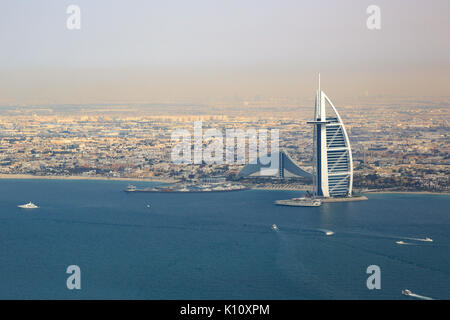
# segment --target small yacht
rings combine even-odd
[[[276,199],[275,204],[280,205],[291,206],[312,207],[317,207],[321,206],[321,201],[322,200],[308,197],[302,197],[300,198],[294,198],[286,200],[277,200]]]
[[[127,192],[136,192],[137,190],[136,186],[132,185],[128,185],[126,189],[124,190]]]
[[[402,294],[409,296],[413,293],[409,290],[407,289],[403,289],[405,290],[402,290]]]
[[[34,204],[30,201],[29,203],[21,205],[18,205],[19,208],[30,209],[40,208],[38,206]]]
[[[150,204],[147,204],[146,207],[149,208],[151,207]]]
[[[432,239],[428,237],[427,236],[424,240],[424,241],[429,242],[433,242],[433,239]]]
[[[403,241],[396,241],[396,244],[402,245],[406,243]]]
[[[272,226],[272,230],[277,231],[279,230],[276,224],[273,224]]]

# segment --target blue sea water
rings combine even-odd
[[[450,299],[450,197],[441,195],[369,195],[369,201],[324,204],[319,208],[280,207],[273,204],[275,200],[299,196],[295,191],[261,191],[251,190],[240,192],[197,194],[144,193],[124,193],[127,182],[117,181],[40,180],[11,180],[0,180],[0,299],[309,299],[409,299],[401,294],[401,290],[407,288],[417,294],[438,299]],[[66,267],[77,264],[81,269],[81,290],[68,290],[66,286]],[[369,290],[366,285],[368,265],[378,265],[381,270],[381,290]],[[16,206],[31,201],[39,205],[40,209],[24,210]],[[434,242],[418,241],[429,236]],[[327,236],[323,230],[331,230],[335,234]],[[272,224],[277,224],[279,231],[271,230]],[[138,186],[147,186],[151,183],[137,183]],[[396,244],[401,239],[406,245]]]

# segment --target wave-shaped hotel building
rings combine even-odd
[[[352,197],[353,173],[352,154],[349,139],[344,125],[340,116],[332,102],[320,88],[320,74],[319,76],[319,88],[316,93],[315,104],[314,120],[307,122],[314,126],[313,175],[313,191],[315,196],[322,197]],[[331,108],[332,113],[328,117],[326,113],[327,105]]]
[[[339,114],[332,102],[320,88],[320,74],[319,77],[319,88],[316,93],[314,115],[314,119],[306,123],[313,125],[314,130],[313,137],[314,141],[313,146],[313,170],[312,175],[301,168],[282,150],[279,155],[279,171],[273,174],[282,179],[289,177],[300,177],[312,179],[313,183],[313,196],[324,199],[329,198],[328,202],[332,202],[333,198],[341,198],[335,201],[353,201],[367,199],[364,197],[352,197],[353,173],[352,154],[349,139],[345,127]],[[260,169],[268,166],[263,166],[258,160],[258,164],[248,164],[239,172],[238,177],[258,176]],[[327,109],[329,113],[327,116]]]

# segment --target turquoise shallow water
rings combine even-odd
[[[201,194],[128,194],[122,191],[128,183],[115,181],[11,180],[0,180],[0,298],[117,299],[409,299],[400,293],[406,287],[419,295],[440,299],[450,299],[450,197],[438,195],[370,195],[369,201],[326,204],[319,208],[299,208],[274,206],[273,201],[299,195],[294,191],[253,191]],[[81,268],[82,289],[70,291],[66,287],[66,267],[74,264]],[[368,290],[366,286],[366,267],[374,264],[381,267],[381,290]],[[16,207],[31,200],[41,208],[27,211]],[[432,237],[432,244],[413,239]],[[271,224],[278,224],[279,232],[271,230]],[[326,237],[324,230],[332,230],[334,234]],[[396,245],[397,240],[405,241],[408,245]]]

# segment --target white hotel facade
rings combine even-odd
[[[320,197],[348,197],[352,196],[353,173],[352,154],[349,139],[345,127],[339,114],[331,101],[320,88],[320,74],[319,77],[319,88],[316,94],[315,105],[314,120],[307,122],[314,126],[313,174],[313,191],[315,196]],[[331,109],[332,113],[330,117],[326,115],[327,104]]]

